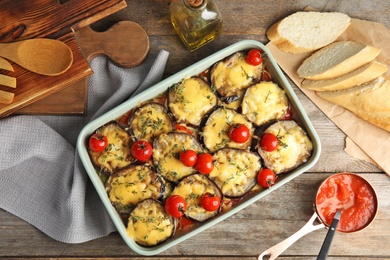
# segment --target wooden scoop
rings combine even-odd
[[[4,57],[33,72],[44,75],[51,76],[60,75],[69,69],[73,61],[73,54],[70,48],[64,43],[58,40],[40,38],[32,39],[9,43],[0,43],[0,57]]]

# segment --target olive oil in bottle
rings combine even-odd
[[[172,0],[170,5],[171,21],[174,28],[187,49],[190,51],[194,51],[207,43],[215,39],[222,31],[222,18],[220,13],[214,0]]]

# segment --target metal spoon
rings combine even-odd
[[[44,75],[53,76],[60,75],[69,69],[73,61],[73,54],[70,48],[64,43],[58,40],[38,38],[9,43],[0,43],[0,57],[4,57],[33,72]]]
[[[328,231],[322,246],[318,256],[317,259],[318,260],[322,260],[326,259],[327,255],[333,239],[334,235],[340,219],[341,213],[341,209],[339,209],[335,214],[335,215],[331,224],[329,227]]]

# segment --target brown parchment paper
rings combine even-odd
[[[357,147],[361,149],[370,158],[385,172],[390,176],[390,133],[365,121],[349,111],[339,106],[325,100],[316,95],[314,91],[301,88],[301,79],[296,72],[302,61],[313,53],[295,54],[291,54],[281,51],[271,42],[266,45],[280,66],[291,79],[317,106],[320,109],[355,143]],[[390,65],[390,31],[382,24],[365,20],[351,19],[351,24],[346,31],[340,36],[338,40],[348,40],[365,43],[382,49],[381,53],[377,58],[378,61]],[[390,77],[390,69],[386,72],[386,76]],[[356,151],[357,155],[361,151]]]

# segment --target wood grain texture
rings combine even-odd
[[[328,259],[335,260],[390,259],[390,193],[389,189],[390,179],[381,170],[367,162],[352,157],[344,152],[345,134],[341,131],[290,81],[297,95],[313,124],[321,140],[322,152],[318,163],[309,171],[224,221],[205,231],[154,257],[141,257],[128,248],[117,233],[85,243],[71,245],[55,241],[27,223],[0,209],[0,258],[18,259],[22,258],[45,259],[55,258],[66,259],[147,259],[166,260],[173,259],[186,260],[225,259],[229,260],[236,259],[254,260],[258,254],[294,233],[305,224],[313,213],[313,198],[320,182],[333,173],[347,171],[359,173],[373,185],[379,198],[379,210],[375,221],[365,230],[352,234],[344,234],[336,233]],[[220,37],[193,53],[186,51],[170,24],[168,0],[145,0],[141,1],[127,0],[128,7],[91,25],[94,30],[103,31],[122,20],[131,20],[141,25],[150,37],[150,51],[155,54],[164,49],[170,52],[165,77],[177,72],[222,48],[243,39],[253,39],[266,43],[265,31],[273,22],[309,5],[323,11],[337,11],[346,13],[353,17],[380,22],[390,28],[390,2],[377,0],[329,1],[300,0],[296,1],[278,0],[265,0],[260,2],[253,0],[216,0],[224,19],[224,32]],[[315,259],[326,233],[326,229],[313,232],[302,238],[281,255],[278,259],[287,260]]]
[[[54,39],[58,39],[69,45],[73,53],[74,61],[70,69],[65,73],[61,75],[52,77],[35,74],[22,68],[14,63],[15,72],[10,72],[1,70],[0,74],[11,76],[17,78],[17,87],[13,92],[16,96],[11,104],[0,104],[0,118],[8,115],[36,101],[48,96],[89,76],[92,72],[87,61],[85,59],[79,48],[72,32],[72,27],[85,26],[124,8],[127,3],[123,0],[85,0],[81,1],[75,0],[69,0],[62,4],[55,0],[42,0],[20,1],[4,0],[0,2],[0,15],[1,19],[0,30],[0,42],[8,42],[40,37]]]

